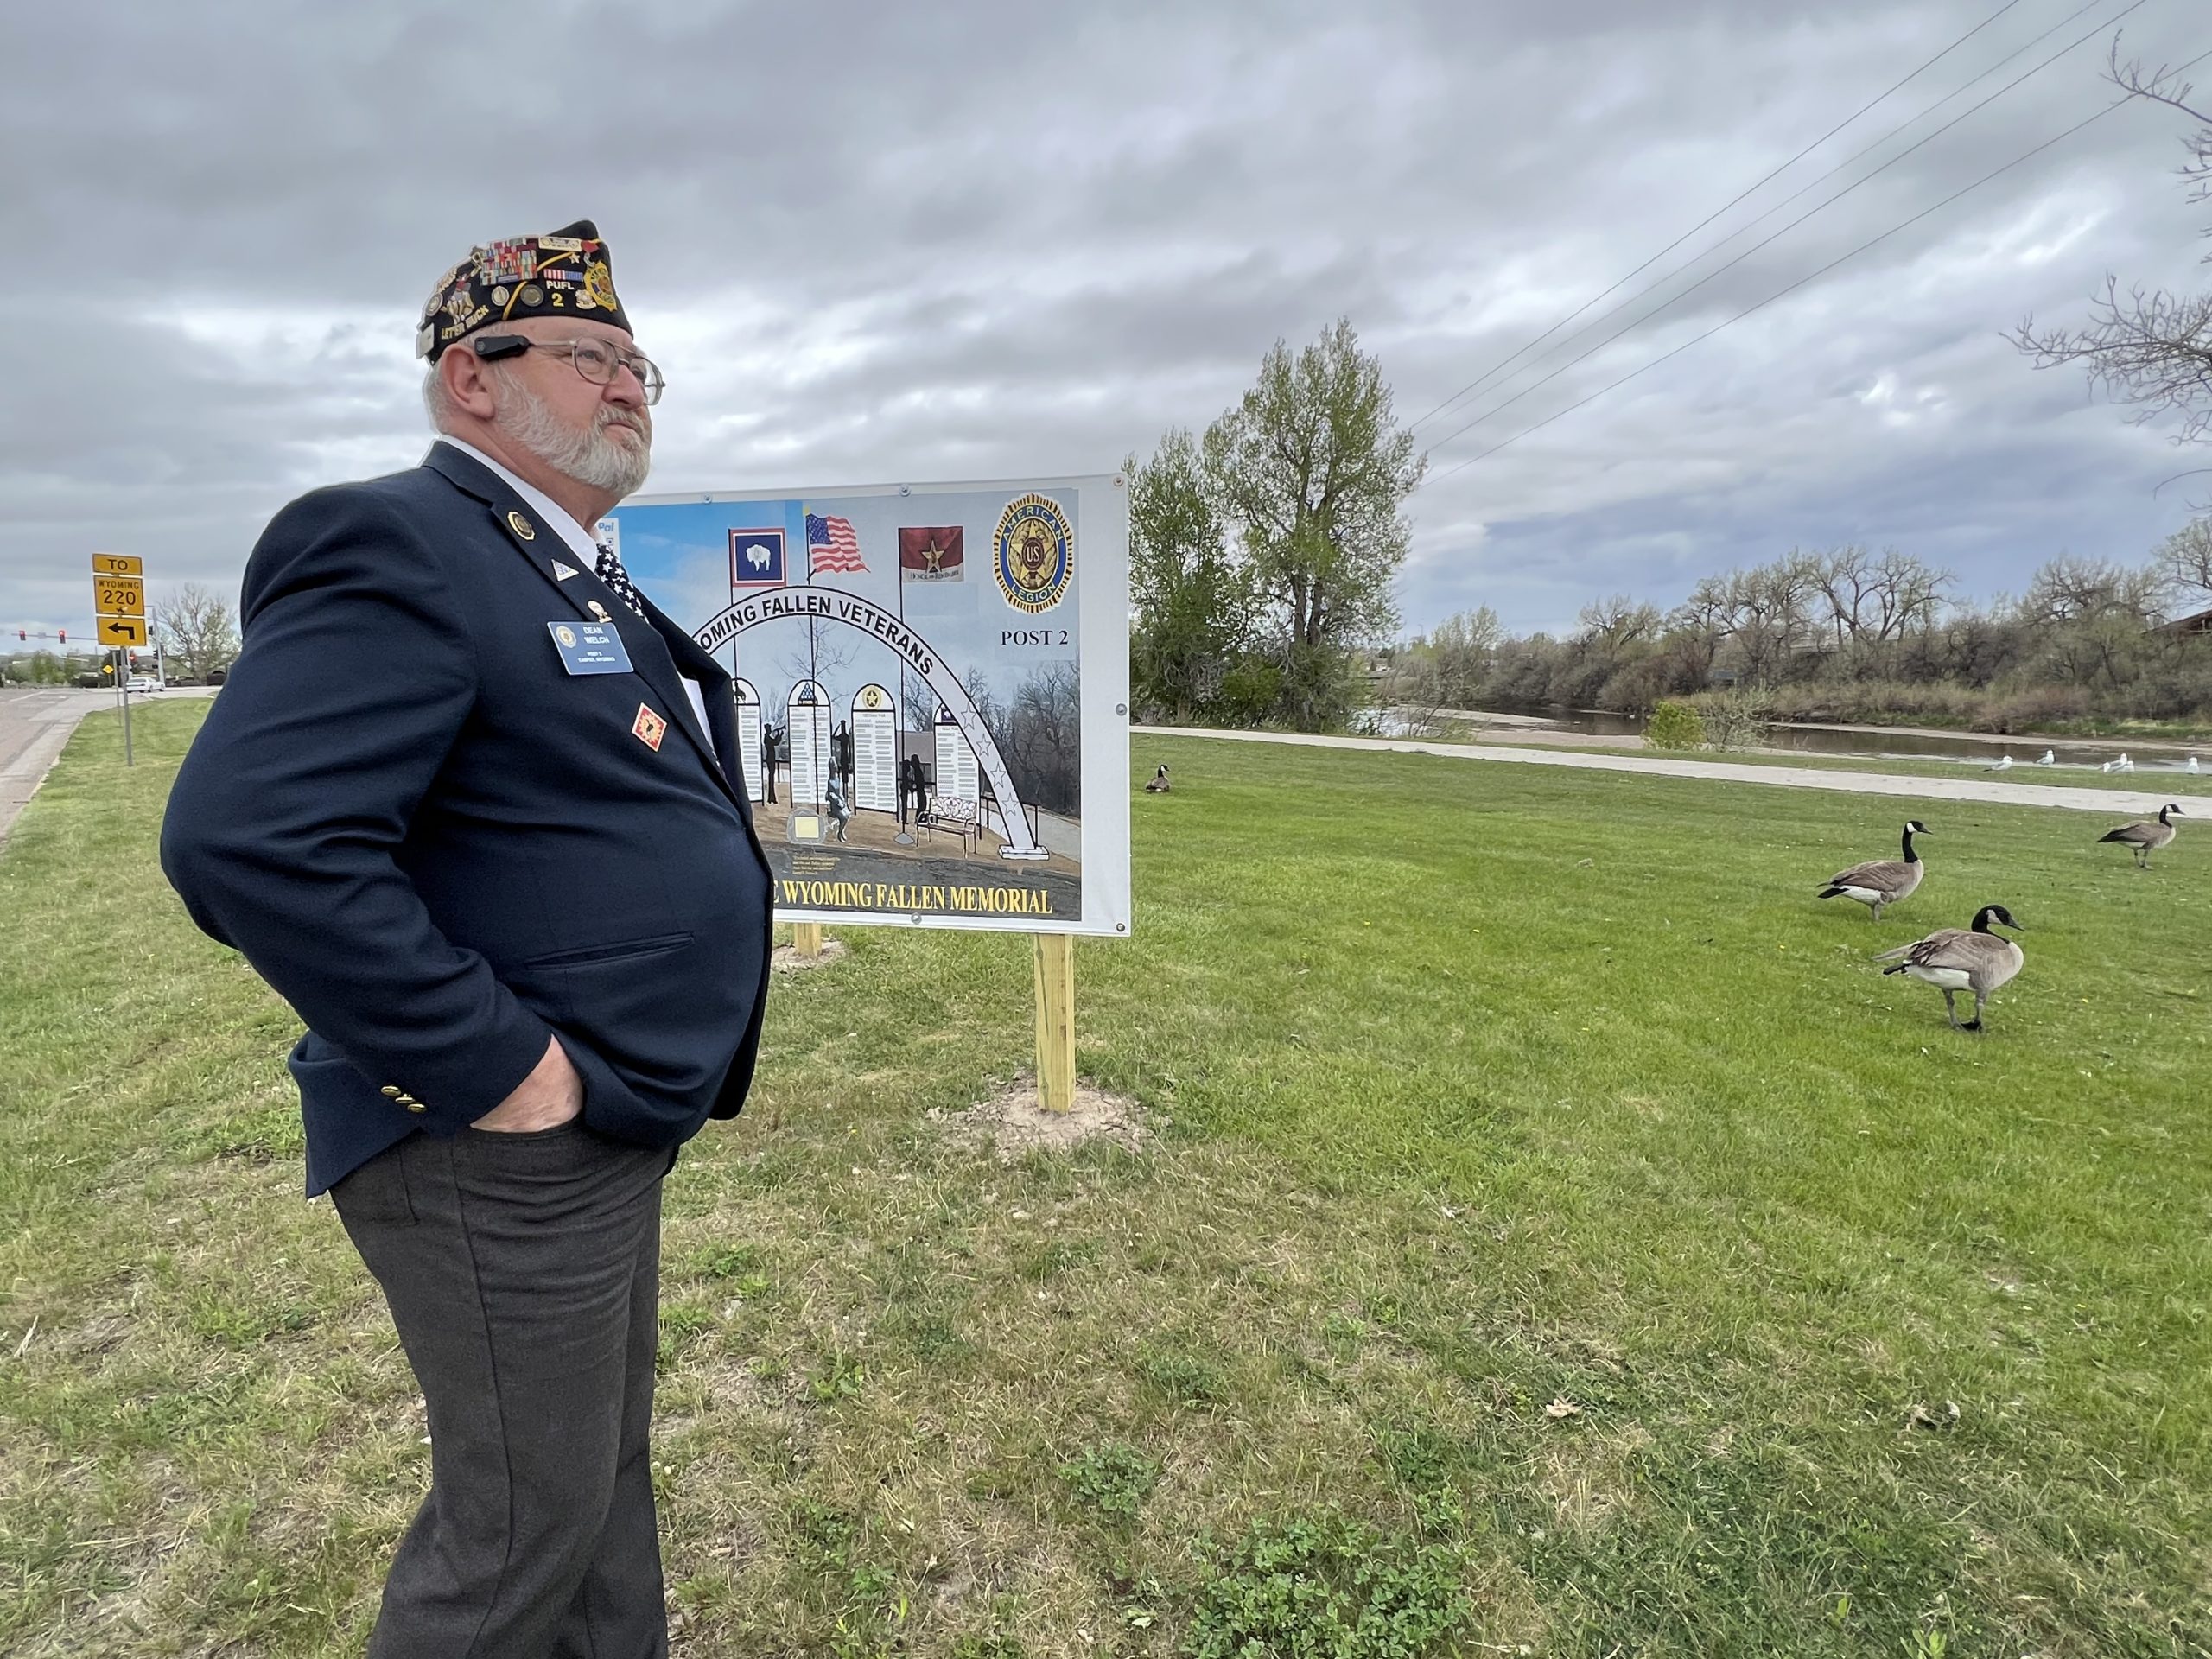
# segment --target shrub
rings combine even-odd
[[[1703,721],[1696,710],[1680,702],[1668,701],[1658,703],[1647,725],[1644,742],[1652,748],[1673,751],[1694,750],[1706,746],[1707,736]]]
[[[1769,723],[1776,717],[1770,699],[1764,693],[1737,690],[1712,696],[1706,702],[1700,716],[1709,747],[1724,751],[1749,747],[1763,740]]]

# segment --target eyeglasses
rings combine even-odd
[[[657,404],[665,387],[665,379],[657,365],[642,354],[624,351],[605,340],[579,337],[561,340],[539,340],[512,334],[478,337],[473,343],[477,356],[486,360],[497,360],[536,348],[567,353],[578,374],[588,382],[601,385],[612,385],[620,369],[627,367],[639,381],[647,406]]]

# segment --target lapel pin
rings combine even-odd
[[[551,568],[556,582],[564,582],[573,578],[581,574],[577,569],[555,559],[551,563]]]
[[[611,622],[613,619],[605,606],[597,600],[588,601],[588,607],[596,620],[603,623]]]
[[[507,524],[516,536],[524,541],[534,540],[536,531],[532,524],[519,511],[511,511],[507,516]]]
[[[666,728],[666,721],[647,705],[642,703],[639,706],[632,733],[656,753],[660,747]]]

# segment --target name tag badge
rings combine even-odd
[[[573,620],[550,622],[547,624],[566,671],[572,676],[632,672],[632,664],[617,630],[613,624]]]

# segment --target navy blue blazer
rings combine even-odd
[[[449,1136],[498,1105],[536,1066],[556,1032],[585,1083],[585,1127],[624,1143],[672,1147],[741,1105],[754,1067],[768,980],[771,884],[741,780],[730,677],[676,624],[651,606],[641,621],[509,486],[461,451],[439,443],[414,471],[315,492],[282,510],[255,547],[243,584],[243,651],[181,767],[162,830],[162,866],[199,926],[242,953],[308,1027],[289,1062],[302,1096],[310,1197],[412,1132]],[[570,676],[548,625],[607,616],[615,622],[634,671]],[[701,683],[718,754],[699,735],[677,667]]]

